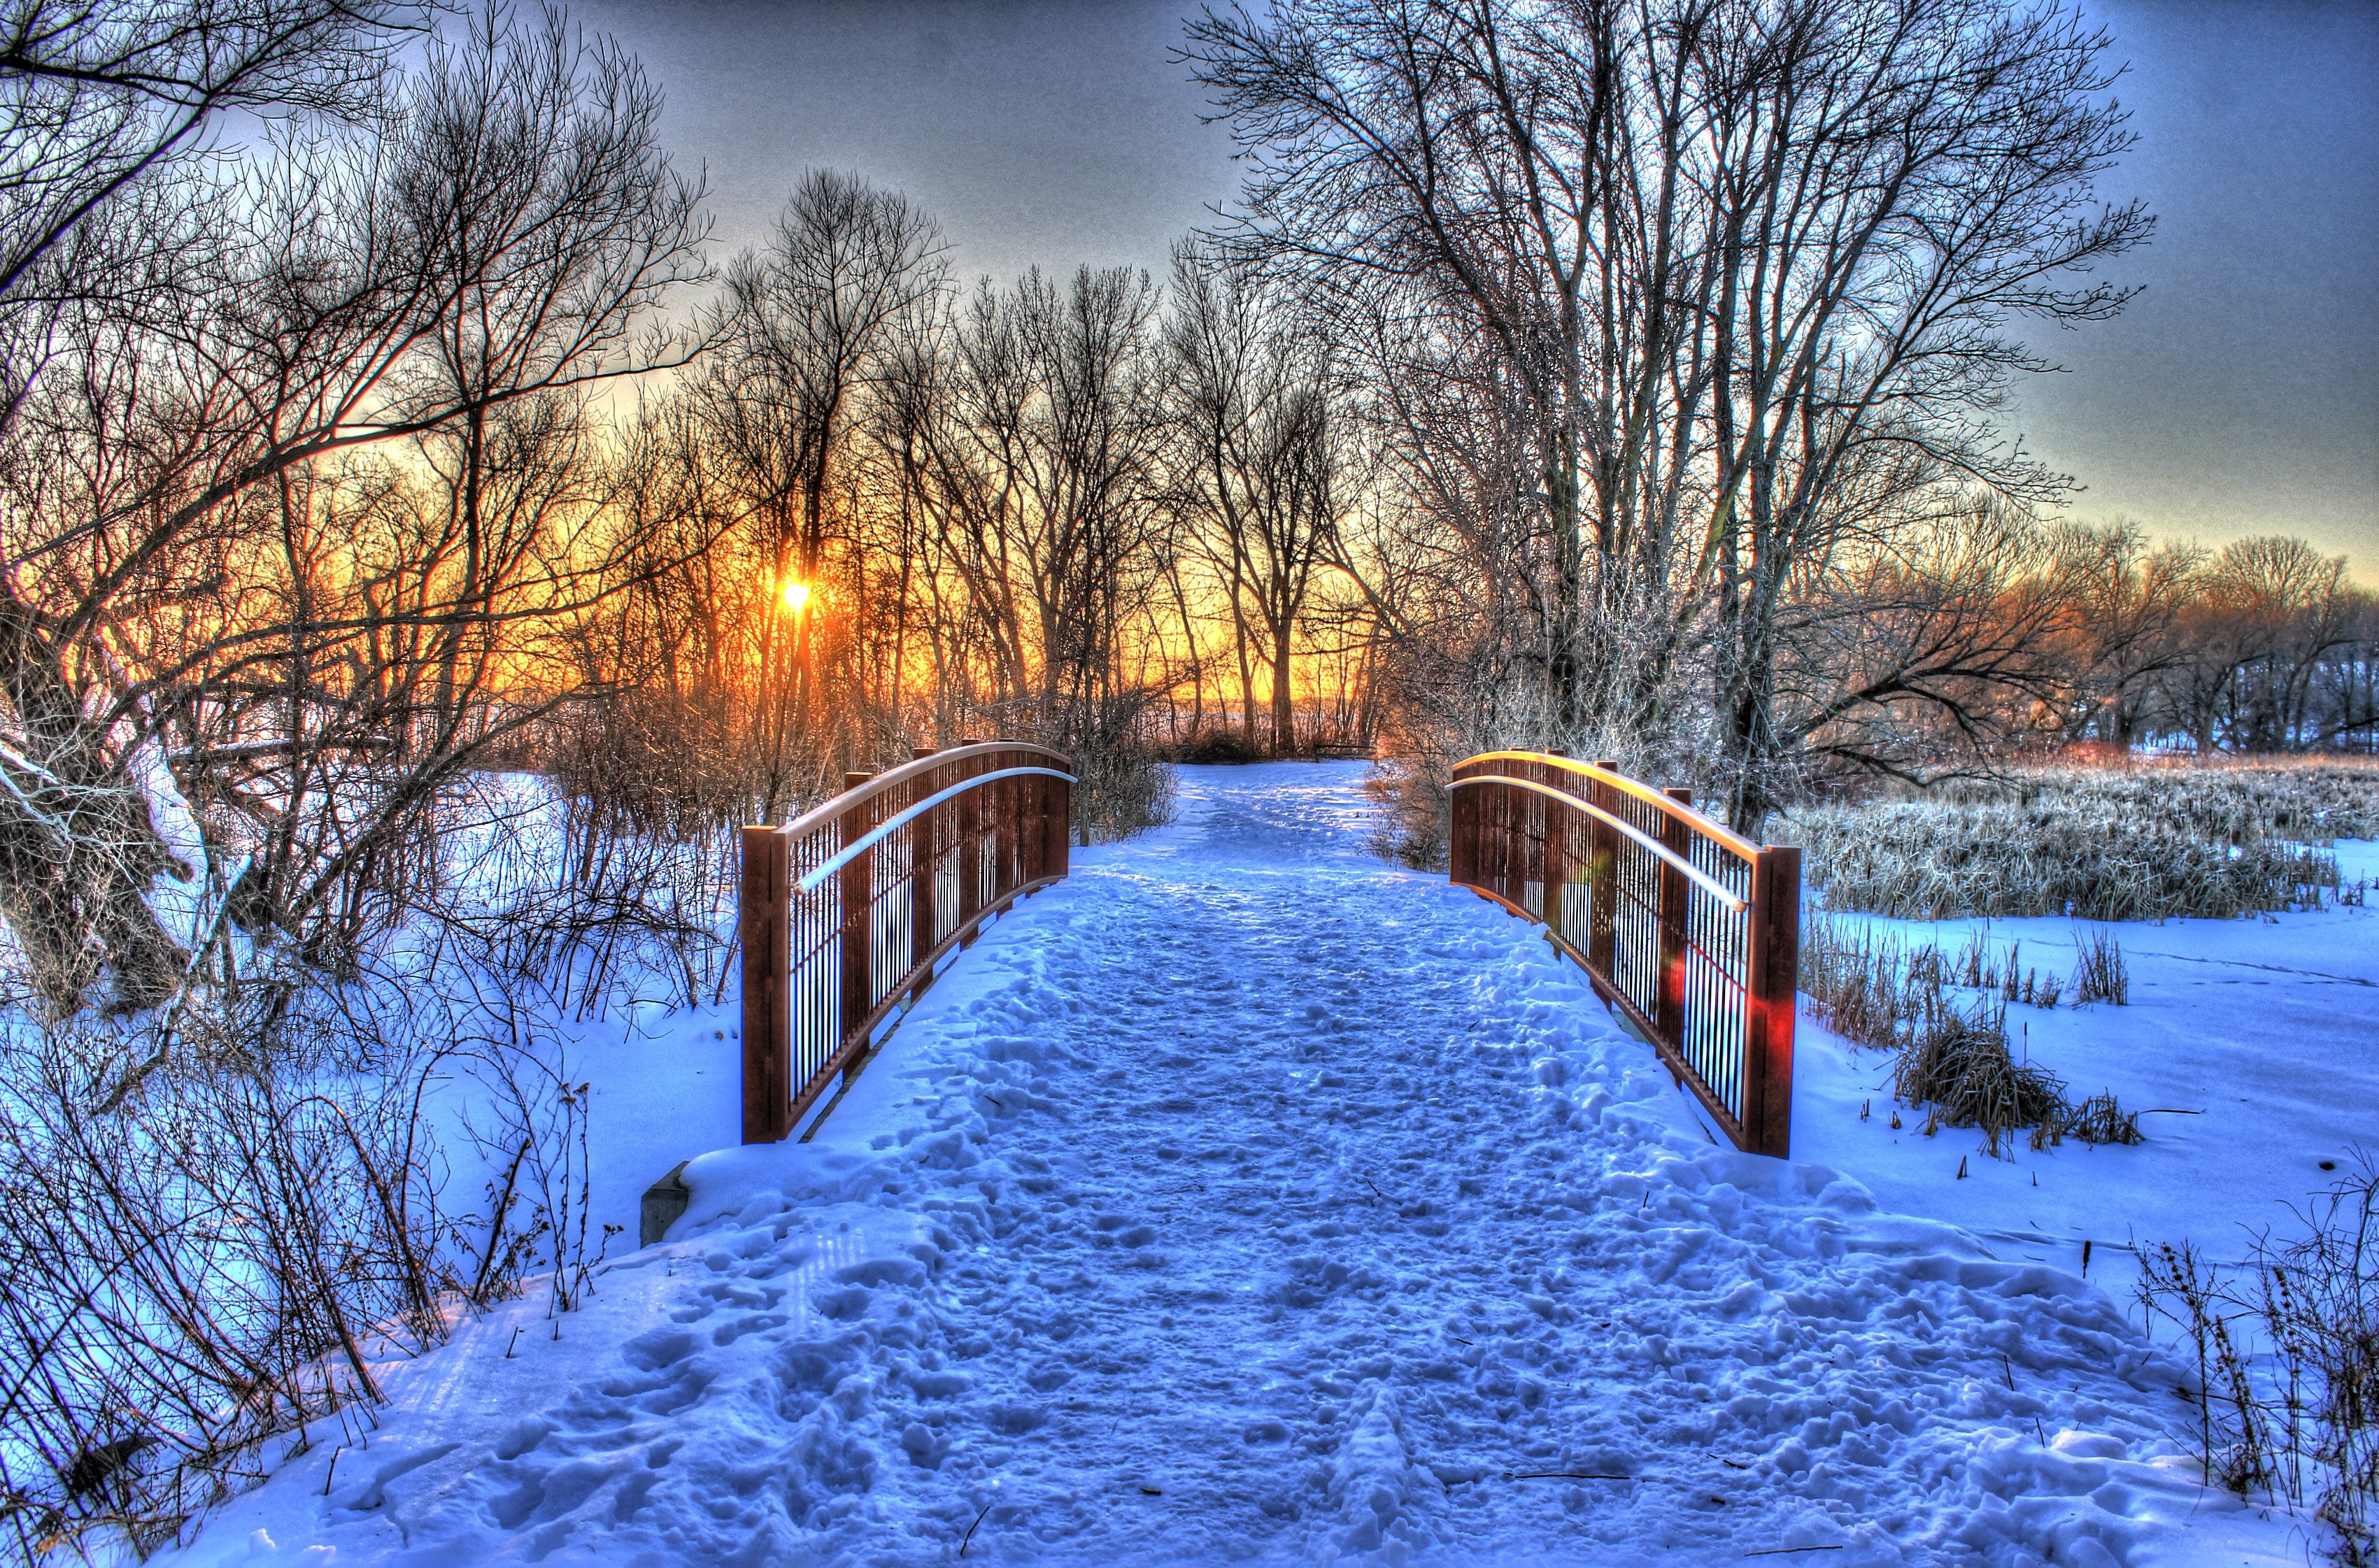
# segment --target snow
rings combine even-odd
[[[2379,912],[2366,904],[2227,921],[2113,923],[2131,982],[2128,1006],[2006,1007],[2011,1045],[2064,1079],[2074,1100],[2111,1089],[2125,1110],[2144,1110],[2142,1145],[2094,1148],[2072,1141],[2038,1152],[2021,1143],[1991,1160],[1974,1132],[1945,1128],[1925,1139],[1919,1114],[1890,1128],[1890,1058],[1860,1051],[1803,1016],[1796,1043],[1794,1153],[1855,1176],[1885,1207],[1949,1220],[2015,1256],[2080,1271],[2083,1241],[2092,1242],[2091,1277],[2127,1301],[2138,1274],[2132,1247],[2191,1239],[2214,1260],[2237,1262],[2259,1233],[2286,1233],[2309,1196],[2353,1169],[2357,1149],[2372,1146],[2379,1076]],[[2075,969],[2076,924],[2060,919],[1916,923],[1867,919],[1863,923],[1910,947],[1932,944],[1955,956],[1979,930],[1998,951],[2018,942],[2025,966],[2065,980]],[[2348,884],[2379,874],[2379,843],[2342,841],[2337,850]]]
[[[716,1149],[688,1167],[694,1205],[664,1244],[614,1260],[589,1306],[549,1325],[537,1293],[384,1375],[392,1397],[372,1434],[328,1424],[263,1487],[228,1505],[174,1562],[481,1563],[1406,1562],[1705,1562],[1808,1548],[1827,1562],[2276,1562],[2300,1555],[2285,1531],[2196,1484],[2177,1368],[2077,1268],[1880,1205],[1861,1179],[1715,1147],[1648,1051],[1616,1029],[1568,961],[1483,899],[1371,857],[1359,764],[1184,770],[1180,823],[1128,845],[1077,854],[1076,875],[997,923],[927,995],[810,1144]],[[681,1080],[733,1059],[719,1016],[594,1047],[598,1162],[635,1166],[611,1200],[719,1137],[719,1095]]]

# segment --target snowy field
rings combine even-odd
[[[812,1144],[732,1149],[735,1046],[725,1013],[691,1014],[582,1041],[577,1068],[596,1080],[597,1200],[633,1225],[634,1193],[688,1152],[696,1204],[662,1247],[615,1258],[592,1305],[550,1328],[535,1300],[464,1329],[449,1347],[386,1372],[393,1401],[369,1436],[330,1423],[263,1488],[231,1505],[175,1564],[1203,1562],[1603,1563],[1736,1562],[2258,1564],[2304,1561],[2303,1539],[2194,1483],[2178,1368],[2139,1334],[2061,1227],[2221,1220],[2228,1182],[2243,1214],[2293,1194],[2371,1084],[2366,1027],[2355,1089],[2282,1071],[2290,1107],[2214,1115],[2209,1063],[2233,1040],[2268,1058],[2290,1037],[2308,941],[2289,925],[2171,928],[2170,976],[2125,932],[2134,1005],[2034,1023],[2035,1052],[2103,1052],[2105,1073],[2059,1061],[2076,1088],[2209,1113],[2152,1119],[2144,1149],[2061,1152],[1951,1179],[1962,1133],[1911,1141],[1854,1119],[1876,1071],[1805,1025],[1794,1164],[1714,1147],[1665,1073],[1532,931],[1475,897],[1368,856],[1360,765],[1185,770],[1181,822],[1131,844],[1077,855],[1077,875],[1000,923],[936,986]],[[2168,993],[2223,936],[2267,944],[2276,969],[2267,989]],[[2366,927],[2309,921],[2373,972]],[[2367,977],[2328,1018],[2366,1019]],[[2285,1153],[2238,1147],[2282,1130]]]
[[[2080,1271],[2083,1241],[2091,1243],[2090,1277],[2127,1301],[2137,1279],[2133,1246],[2192,1239],[2213,1260],[2237,1262],[2258,1233],[2288,1234],[2307,1197],[2355,1168],[2357,1150],[2379,1150],[2379,910],[2364,905],[2242,919],[2114,923],[2131,978],[2130,1005],[2047,1009],[2011,1004],[2005,1013],[2011,1046],[2066,1080],[2073,1100],[2111,1089],[2126,1110],[2142,1110],[2143,1145],[2095,1148],[2074,1142],[2035,1152],[2020,1140],[1998,1161],[1985,1157],[1972,1130],[1921,1136],[1921,1114],[1890,1128],[1890,1058],[1881,1052],[1861,1052],[1803,1016],[1796,1048],[1794,1154],[1856,1176],[1886,1208],[1946,1219],[1974,1231],[1999,1252]],[[1914,923],[1866,918],[1864,923],[1913,947],[1931,944],[1953,957],[1980,931],[1997,952],[2016,942],[2026,966],[2068,981],[2075,969],[2075,923],[2059,919]],[[2346,882],[2379,879],[2379,843],[2342,841],[2337,850]]]

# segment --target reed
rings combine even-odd
[[[1774,836],[1804,847],[1806,883],[1830,906],[1908,919],[2064,915],[2098,922],[2216,918],[2319,906],[2342,892],[2333,840],[2379,835],[2379,770],[2338,766],[2256,768],[2031,769],[1994,782],[1949,785],[1922,799],[1808,807],[1784,817]]]

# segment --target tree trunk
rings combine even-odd
[[[1291,686],[1292,629],[1289,622],[1283,621],[1272,627],[1274,645],[1271,715],[1273,749],[1274,756],[1285,757],[1292,754],[1295,749],[1293,691]]]

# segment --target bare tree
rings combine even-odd
[[[2192,737],[2199,750],[2281,751],[2313,742],[2333,730],[2313,718],[2313,703],[2323,667],[2332,654],[2351,642],[2360,605],[2346,578],[2346,560],[2323,557],[2301,539],[2261,536],[2233,542],[2216,556],[2204,580],[2203,591],[2180,622],[2191,655],[2162,677],[2166,699],[2180,728]]]
[[[984,283],[947,338],[938,361],[911,360],[903,396],[919,399],[900,419],[901,483],[937,537],[937,586],[959,621],[952,647],[980,656],[960,679],[984,687],[975,700],[1006,729],[1043,736],[1074,754],[1088,781],[1080,798],[1085,834],[1144,821],[1159,780],[1138,733],[1141,713],[1173,681],[1134,678],[1132,633],[1153,623],[1155,599],[1174,563],[1164,476],[1170,440],[1156,289],[1144,273],[1082,267],[1063,289],[1033,271],[1009,292]]]
[[[851,519],[833,514],[834,480],[860,414],[858,403],[903,317],[930,308],[945,287],[936,231],[930,219],[897,195],[877,190],[852,175],[814,170],[796,187],[765,250],[741,257],[730,272],[732,310],[723,324],[724,344],[697,383],[706,420],[762,535],[762,555],[774,568],[754,591],[773,597],[790,580],[814,592],[821,583],[828,545],[855,543]],[[772,620],[763,669],[775,730],[772,774],[764,805],[772,816],[799,793],[791,774],[797,742],[813,775],[830,767],[837,746],[817,732],[824,715],[815,656],[822,603],[813,598],[810,610],[786,617],[787,638],[779,639]]]
[[[544,574],[563,611],[593,581],[548,537],[494,541],[487,509],[493,423],[548,443],[570,390],[669,360],[668,346],[634,341],[634,322],[671,287],[700,276],[694,189],[670,174],[653,139],[658,97],[631,63],[608,45],[575,42],[557,14],[525,31],[492,12],[406,82],[386,134],[287,139],[196,229],[168,293],[124,299],[103,292],[63,321],[50,366],[20,406],[0,454],[13,570],[0,587],[0,683],[7,706],[0,840],[12,927],[46,972],[54,1004],[70,1007],[103,964],[113,967],[121,1001],[146,1006],[179,988],[192,923],[162,920],[149,895],[158,872],[208,858],[193,826],[170,852],[157,817],[187,818],[162,757],[169,728],[182,726],[186,787],[223,799],[255,798],[254,758],[310,748],[304,734],[193,730],[211,682],[246,682],[260,665],[283,661],[302,691],[355,644],[424,632],[439,640],[437,681],[402,726],[371,710],[368,721],[405,748],[406,771],[376,786],[371,808],[340,802],[342,821],[379,820],[389,835],[501,730],[460,714],[463,661],[484,657],[491,626],[524,612],[522,571]],[[307,470],[398,439],[446,462],[452,522],[413,540],[429,556],[397,563],[402,592],[375,590],[370,570],[308,562],[280,604],[224,592],[287,525]],[[267,905],[302,917],[381,838],[368,832],[303,894],[273,887]],[[181,611],[171,645],[135,645],[161,619],[130,616],[135,606]],[[244,725],[304,720],[301,703],[241,708]],[[333,608],[319,595],[344,582],[362,600]],[[220,790],[187,773],[229,766]]]
[[[1225,588],[1239,664],[1245,732],[1252,742],[1256,723],[1249,647],[1255,642],[1269,670],[1271,749],[1278,756],[1295,749],[1293,654],[1315,577],[1334,557],[1344,461],[1335,366],[1312,320],[1302,319],[1274,282],[1249,267],[1184,246],[1176,250],[1174,300],[1166,333],[1179,371],[1175,389],[1181,441],[1180,489],[1199,525],[1195,533]]]
[[[2075,602],[2069,642],[2072,694],[2066,712],[2069,737],[2095,734],[2101,741],[2127,749],[2139,738],[2156,698],[2157,681],[2190,658],[2190,651],[2181,632],[2182,620],[2202,585],[2205,551],[2178,543],[2151,544],[2144,527],[2125,519],[2097,528],[2075,524],[2068,536],[2073,561]]]
[[[1782,754],[1795,757],[1805,784],[1876,774],[1918,783],[1983,766],[2045,726],[2053,732],[2070,688],[2061,646],[2072,631],[2076,564],[2070,540],[1985,491],[1811,570],[1789,593],[1781,621],[1774,716]]]
[[[2005,329],[2017,316],[2081,322],[2112,313],[2127,296],[2084,275],[2147,234],[2139,208],[2093,209],[2090,185],[2130,141],[2099,61],[2106,41],[2064,14],[1982,0],[1697,0],[1372,6],[1312,0],[1255,17],[1211,12],[1191,27],[1191,56],[1256,164],[1237,243],[1307,269],[1372,328],[1380,376],[1408,387],[1392,406],[1410,468],[1443,471],[1447,442],[1509,454],[1474,471],[1470,528],[1528,532],[1532,646],[1514,672],[1541,685],[1542,740],[1682,753],[1706,727],[1719,743],[1732,814],[1756,821],[1769,800],[1778,628],[1789,585],[1928,486],[1986,485],[2016,501],[2045,500],[2059,482],[1994,439],[1991,416],[2009,377],[2044,367]],[[1518,442],[1448,436],[1467,404]]]
[[[78,230],[145,183],[184,175],[227,115],[354,116],[374,108],[391,53],[421,21],[417,7],[375,0],[184,0],[114,5],[61,4],[58,0],[12,0],[0,13],[0,307],[12,311],[62,303],[89,280],[90,250],[46,268]]]

